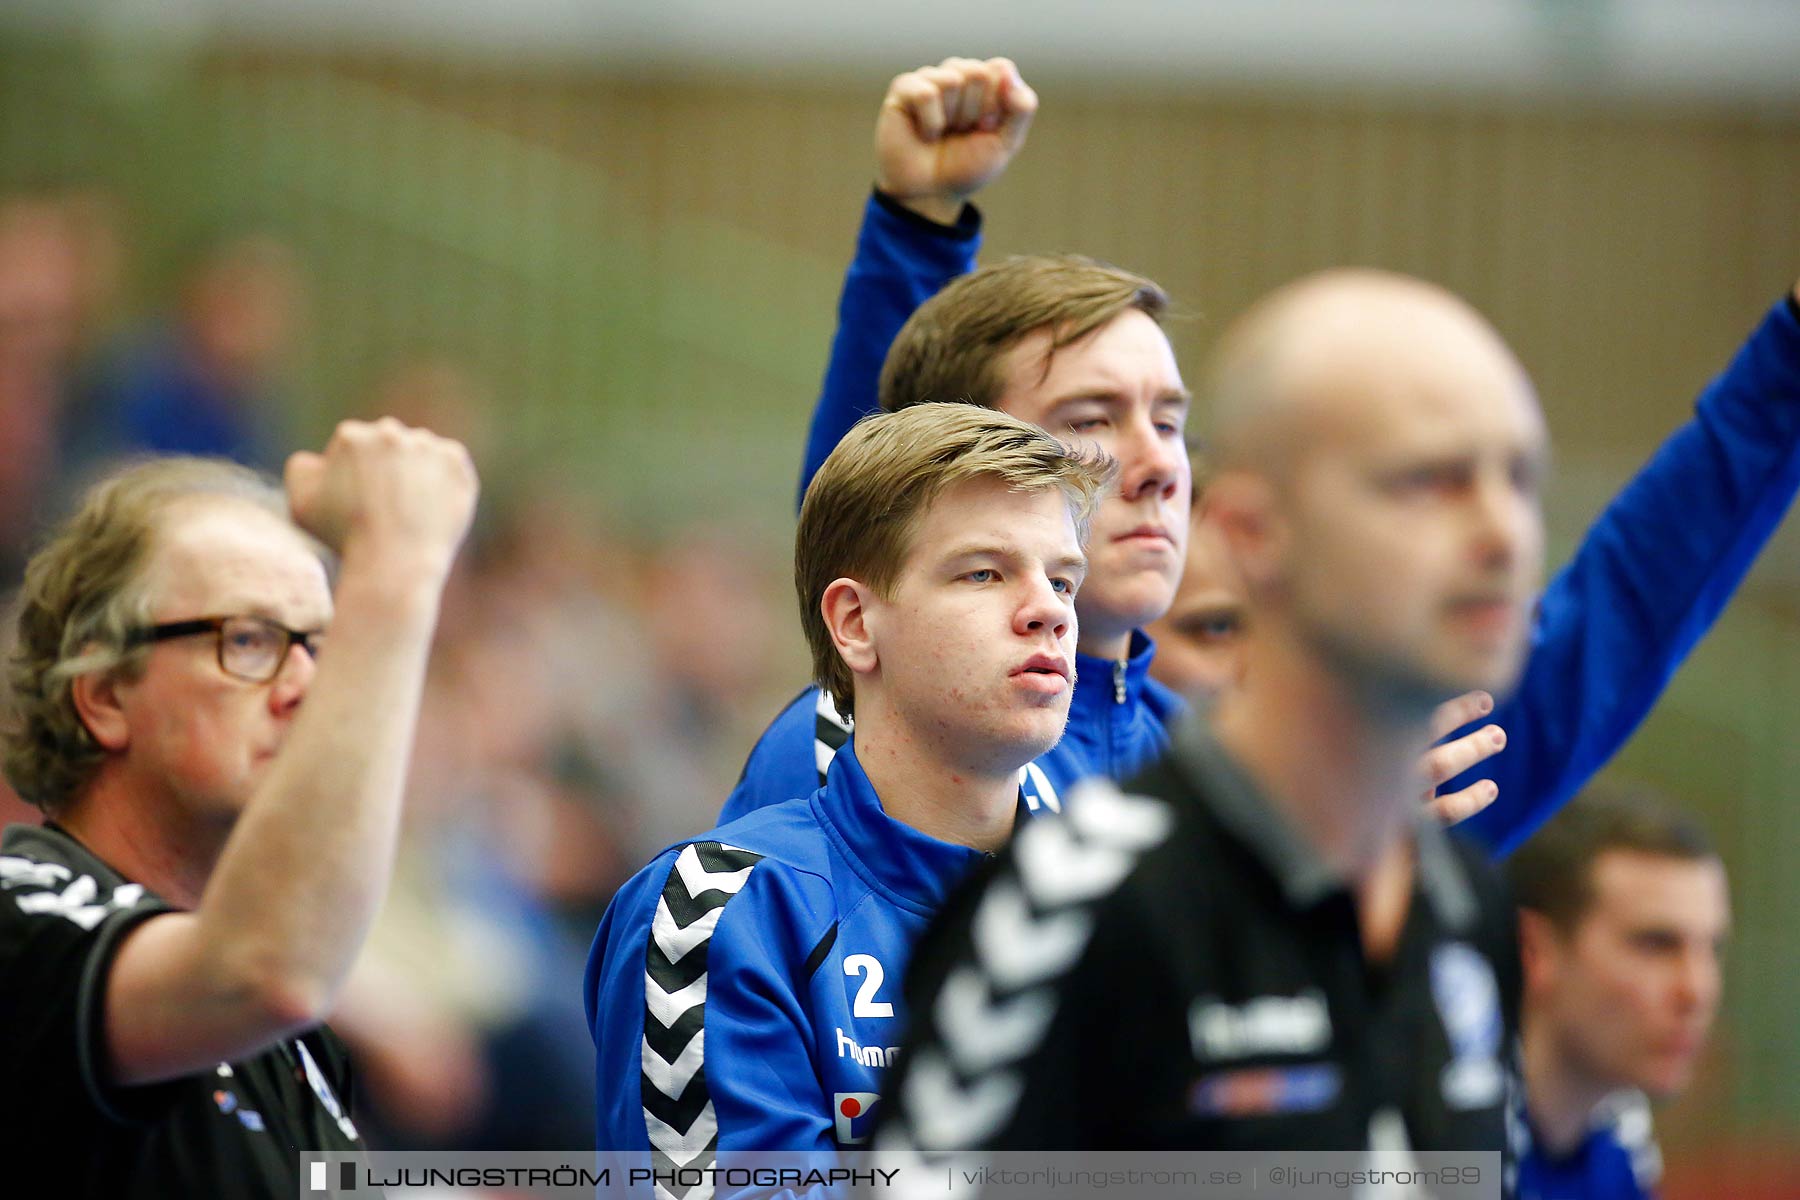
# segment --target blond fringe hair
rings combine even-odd
[[[890,595],[922,512],[947,488],[972,480],[995,480],[1025,494],[1058,488],[1066,499],[1084,546],[1095,507],[1113,482],[1117,467],[1110,458],[1069,448],[1038,427],[998,412],[963,404],[930,403],[865,418],[838,444],[812,481],[802,506],[796,538],[795,585],[815,678],[845,715],[853,714],[852,674],[834,645],[820,608],[825,589],[837,578],[851,577],[884,596]]]
[[[1170,305],[1166,293],[1149,279],[1093,259],[1071,254],[1012,257],[954,280],[916,310],[897,335],[881,372],[878,395],[881,408],[889,412],[924,402],[962,402],[992,409],[997,405],[1007,383],[1004,358],[1022,339],[1041,328],[1050,331],[1051,343],[1042,368],[1047,374],[1054,352],[1090,334],[1126,311],[1138,310],[1160,324]]]

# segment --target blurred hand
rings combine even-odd
[[[1435,789],[1472,766],[1489,758],[1505,747],[1505,732],[1497,724],[1488,724],[1462,737],[1431,748],[1421,759],[1421,769],[1427,781],[1426,804],[1445,824],[1454,824],[1482,810],[1497,798],[1499,788],[1490,780],[1480,780],[1456,792],[1439,795]],[[1434,713],[1431,724],[1432,738],[1437,739],[1492,711],[1493,699],[1487,692],[1473,691],[1441,704]]]
[[[290,507],[296,523],[345,557],[372,552],[412,569],[446,574],[472,519],[478,488],[477,472],[462,444],[403,424],[390,417],[373,422],[347,421],[340,423],[322,454],[301,451],[288,458],[285,479]]]
[[[877,189],[916,213],[943,224],[954,224],[966,200],[1002,173],[1023,144],[1039,100],[1008,58],[981,60],[952,57],[940,64],[901,74],[891,81],[876,123]]]
[[[383,1022],[382,1036],[353,1038],[356,1065],[370,1096],[385,1121],[410,1135],[435,1142],[453,1141],[470,1130],[489,1102],[489,1078],[477,1035],[471,1026],[428,1005],[408,1005],[404,1006],[406,1019]]]

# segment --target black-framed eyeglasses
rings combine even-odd
[[[324,631],[296,631],[268,618],[245,615],[210,617],[164,623],[135,631],[127,638],[127,646],[135,647],[173,639],[211,633],[215,635],[218,662],[224,672],[242,680],[259,683],[270,681],[277,675],[292,646],[298,644],[316,659],[325,637]]]

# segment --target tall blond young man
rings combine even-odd
[[[1061,737],[1075,678],[1076,595],[1088,570],[1082,543],[1112,465],[1071,451],[1031,424],[967,405],[923,405],[860,423],[827,459],[805,501],[796,538],[795,583],[814,669],[838,705],[855,714],[856,729],[816,794],[766,808],[666,850],[623,887],[601,922],[588,967],[586,1001],[595,1042],[600,1151],[653,1151],[659,1166],[707,1166],[717,1153],[746,1150],[827,1150],[861,1143],[874,1116],[905,1017],[899,986],[916,935],[954,885],[985,855],[1006,842],[1019,811],[1018,771]]]
[[[408,756],[442,588],[474,510],[476,475],[461,445],[388,421],[342,424],[323,453],[292,456],[284,490],[233,464],[197,459],[155,460],[104,480],[28,567],[8,672],[7,779],[49,818],[43,826],[9,826],[0,858],[0,1057],[9,1065],[0,1123],[19,1152],[9,1156],[13,1182],[55,1182],[25,1193],[124,1196],[294,1194],[301,1186],[299,1150],[357,1150],[341,1046],[323,1026],[388,884]],[[74,1135],[86,1154],[42,1158]],[[324,548],[338,555],[335,589],[329,580]]]

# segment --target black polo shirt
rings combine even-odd
[[[299,1193],[301,1151],[357,1151],[362,1146],[341,1099],[349,1094],[347,1060],[340,1042],[323,1027],[242,1062],[222,1063],[211,1071],[144,1087],[109,1087],[101,1074],[102,1006],[108,970],[124,935],[139,923],[171,909],[141,886],[129,882],[57,827],[9,826],[0,840],[0,1134],[8,1184],[37,1184],[17,1194],[122,1197],[293,1197]]]
[[[1519,975],[1512,909],[1498,880],[1474,850],[1458,845],[1423,815],[1417,828],[1415,885],[1396,952],[1386,964],[1365,959],[1352,895],[1195,720],[1179,730],[1172,754],[1121,790],[1109,783],[1086,785],[1068,797],[1065,816],[1026,824],[1007,851],[958,895],[916,953],[907,991],[913,1026],[875,1144],[903,1150],[1080,1149],[1504,1150],[1507,1073],[1516,1020]]]

